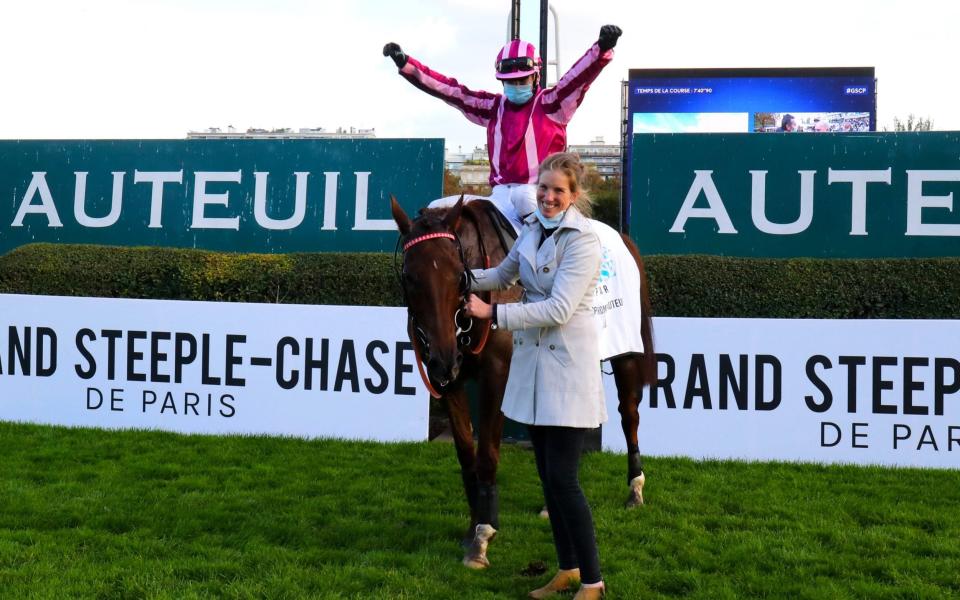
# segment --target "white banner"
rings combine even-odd
[[[660,318],[654,324],[658,364],[658,386],[646,389],[640,408],[639,446],[642,454],[687,456],[697,458],[803,461],[960,468],[960,321],[914,320],[825,320]],[[604,376],[610,420],[603,426],[603,448],[622,452],[627,449],[618,421],[617,398],[612,376]]]
[[[394,441],[427,439],[429,397],[417,373],[414,354],[405,332],[405,308],[258,304],[0,295],[0,420],[111,428],[153,428],[189,433],[267,434]]]

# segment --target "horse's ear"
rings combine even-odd
[[[391,208],[393,217],[401,234],[406,235],[410,232],[412,225],[410,219],[391,193]]]
[[[464,203],[464,194],[461,194],[460,198],[454,206],[449,209],[443,220],[445,226],[450,230],[454,230],[458,227]]]

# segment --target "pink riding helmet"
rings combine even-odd
[[[539,72],[541,67],[541,59],[534,45],[522,40],[511,40],[498,53],[495,65],[496,69],[496,78],[501,80],[522,78]]]

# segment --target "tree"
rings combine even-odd
[[[771,128],[776,129],[778,125],[777,118],[774,113],[764,112],[762,113],[754,113],[754,121],[753,130],[756,132],[760,132],[765,131],[766,128]]]
[[[931,118],[918,117],[911,113],[908,116],[905,121],[901,121],[898,117],[894,117],[893,122],[893,127],[892,131],[897,132],[922,131],[931,131],[933,127],[933,122]],[[884,127],[884,131],[888,131],[887,127]]]
[[[463,177],[445,168],[443,182],[443,196],[450,196],[462,194],[484,196],[489,196],[493,193],[491,187],[487,184],[467,184],[463,182]],[[467,161],[463,164],[468,167],[482,164],[487,165],[486,161],[481,162],[473,161]]]
[[[442,196],[449,196],[461,193],[461,182],[459,177],[449,170],[445,168],[443,172],[443,183]]]
[[[620,186],[621,182],[619,177],[605,178],[599,174],[593,165],[588,165],[582,184],[583,188],[588,191],[592,201],[592,218],[605,223],[615,229],[619,229],[620,215]]]

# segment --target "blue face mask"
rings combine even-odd
[[[565,214],[565,211],[561,211],[556,215],[550,218],[544,217],[539,208],[535,209],[535,215],[545,229],[553,229],[559,226]]]
[[[506,84],[504,87],[504,92],[506,97],[511,103],[519,105],[525,104],[527,102],[533,97],[533,84],[520,85]]]

